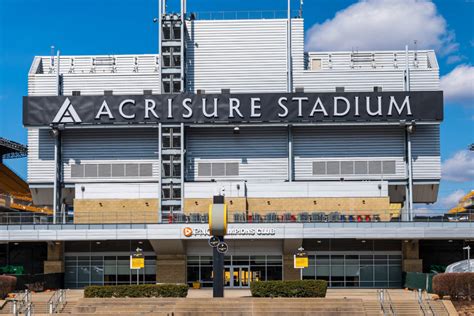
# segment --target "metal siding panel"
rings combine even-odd
[[[54,139],[49,135],[49,131],[44,129],[33,129],[29,128],[28,133],[28,182],[31,183],[53,182],[54,176]]]
[[[260,20],[199,20],[187,22],[187,69],[188,91],[195,91],[201,88],[210,93],[217,93],[224,89],[231,89],[231,92],[281,92],[286,91],[286,39],[287,19]],[[303,58],[303,25],[302,20],[296,19],[293,24],[294,36],[293,42],[294,62],[295,67],[302,68]]]
[[[65,181],[71,181],[71,165],[80,163],[83,164],[110,164],[114,165],[132,163],[152,163],[153,177],[135,177],[124,175],[121,180],[132,181],[140,181],[157,178],[159,165],[157,152],[158,144],[157,132],[155,128],[130,128],[126,129],[85,129],[65,130],[63,137],[63,172]],[[74,182],[87,181],[85,182],[98,181],[96,182],[111,180],[111,178],[97,178],[95,179],[74,179]],[[119,179],[114,176],[113,180]]]
[[[226,128],[193,128],[187,130],[186,149],[186,181],[210,181],[211,179],[222,180],[228,179],[239,180],[278,180],[283,181],[287,179],[287,150],[288,146],[287,139],[287,132],[285,128],[240,128],[240,134],[233,134],[233,128],[230,127]],[[199,176],[197,167],[199,163],[208,163],[211,162],[230,162],[239,163],[239,176],[209,177]]]
[[[344,175],[344,179],[373,179],[377,180],[398,179],[402,179],[406,177],[405,170],[404,153],[405,149],[403,129],[399,127],[392,127],[388,126],[380,127],[375,126],[345,127],[344,126],[332,127],[295,127],[293,130],[293,138],[294,168],[295,180],[317,180],[340,179],[342,175],[313,175],[312,165],[316,161],[367,161],[394,160],[396,163],[396,174],[392,175],[377,176],[371,175]]]
[[[440,179],[441,177],[440,139],[440,125],[417,125],[414,133],[411,138],[412,142],[412,154],[413,162],[412,166],[413,170],[413,177],[415,180],[424,179]]]
[[[112,90],[114,94],[118,95],[135,94],[142,94],[144,90],[152,90],[153,93],[161,93],[160,77],[158,71],[159,55],[109,55],[107,56],[61,56],[61,60],[60,69],[62,77],[64,95],[72,95],[72,91],[81,91],[81,95],[100,95],[104,93],[104,90]],[[56,65],[53,67],[51,63],[51,57],[35,57],[41,60],[41,68],[34,72],[30,72],[28,84],[28,95],[32,96],[51,95],[56,95],[57,91],[56,74]],[[110,65],[94,65],[93,60],[99,58],[110,58],[114,60],[114,63]]]

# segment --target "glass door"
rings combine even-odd
[[[232,270],[231,267],[225,267],[224,270],[224,286],[226,287],[230,287],[232,286],[231,273]]]
[[[249,287],[250,285],[250,268],[248,267],[240,267],[240,283],[241,287]]]
[[[225,269],[226,275],[225,286],[227,286],[235,288],[242,288],[249,287],[250,285],[250,270],[249,266],[233,266],[233,267]],[[227,274],[228,275],[229,275],[230,282],[228,282]]]

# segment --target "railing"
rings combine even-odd
[[[371,223],[382,222],[386,223],[405,222],[423,222],[430,223],[447,222],[466,223],[474,222],[474,213],[466,212],[455,214],[447,214],[442,212],[426,213],[422,216],[416,214],[412,221],[408,221],[401,211],[389,210],[385,211],[355,211],[281,212],[277,211],[271,212],[229,212],[229,223],[361,223]],[[61,224],[151,224],[208,223],[208,214],[195,212],[185,213],[177,212],[173,214],[163,215],[162,222],[158,221],[158,210],[149,210],[147,211],[95,211],[86,212],[82,211],[75,214],[58,214],[56,223]],[[53,223],[53,216],[39,213],[14,212],[0,212],[0,225],[48,225]]]
[[[429,310],[425,305],[424,301],[423,300],[422,293],[423,293],[421,289],[418,289],[418,291],[414,293],[417,297],[418,304],[423,315],[425,316],[429,315],[433,315],[435,314],[431,314]]]
[[[29,316],[32,315],[32,308],[33,310],[31,299],[31,292],[27,290],[24,291],[24,292],[17,295],[13,301],[12,312],[13,315],[16,316],[20,314],[24,314]]]
[[[433,302],[427,292],[423,292],[425,293],[425,297],[423,299],[423,294],[420,289],[419,292],[419,303],[421,299],[421,304],[426,303],[425,308],[428,312],[429,313],[425,315],[442,316],[449,316],[449,312],[443,303],[440,301],[438,305],[441,310],[441,313],[434,305],[433,307]]]
[[[192,13],[188,14],[196,19],[203,20],[226,20],[249,19],[284,19],[288,17],[288,10],[263,10],[259,11],[204,11]],[[292,18],[300,18],[300,12],[297,10],[291,10],[290,14]]]
[[[377,291],[380,305],[384,316],[388,316],[390,315],[395,316],[396,314],[395,310],[393,306],[391,298],[389,293],[388,290],[384,289],[380,289]]]
[[[64,307],[66,303],[66,290],[62,289],[59,289],[54,293],[48,301],[49,314],[52,314],[61,312]]]

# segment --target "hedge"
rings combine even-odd
[[[298,280],[296,281],[259,281],[251,283],[250,289],[253,297],[325,297],[327,289],[327,282],[323,280]]]
[[[433,281],[433,292],[441,298],[445,296],[449,296],[453,300],[461,300],[466,299],[471,300],[474,296],[474,273],[470,272],[464,273],[441,273],[434,276]]]
[[[8,294],[14,291],[16,287],[17,279],[15,276],[4,275],[0,275],[0,299],[1,299],[5,298]]]
[[[188,286],[183,284],[144,284],[142,285],[128,285],[106,286],[89,286],[84,289],[84,298],[108,298],[115,297],[115,298],[124,297],[187,297]]]

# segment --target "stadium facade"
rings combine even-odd
[[[33,253],[30,273],[63,273],[65,286],[74,288],[94,284],[135,284],[137,276],[129,268],[129,255],[137,246],[145,250],[146,268],[140,271],[140,282],[200,282],[204,286],[212,285],[212,249],[208,244],[207,211],[213,195],[224,194],[230,215],[225,281],[228,287],[245,287],[257,280],[313,278],[329,280],[332,287],[402,287],[403,272],[428,271],[432,264],[449,264],[464,257],[462,248],[474,235],[471,222],[451,222],[445,218],[415,217],[413,203],[433,203],[437,200],[440,177],[440,125],[443,119],[443,98],[439,86],[439,66],[432,50],[305,52],[303,18],[201,19],[199,15],[182,13],[160,13],[160,55],[54,56],[35,56],[28,77],[28,96],[24,98],[24,124],[28,131],[28,180],[35,204],[53,207],[55,215],[49,220],[19,225],[2,225],[0,238],[8,243],[8,252]],[[310,255],[310,266],[301,273],[293,268],[293,253],[302,245]]]

